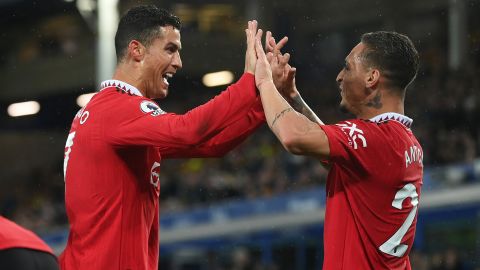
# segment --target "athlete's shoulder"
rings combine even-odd
[[[0,250],[3,249],[18,247],[23,248],[27,248],[47,252],[53,254],[53,252],[49,246],[34,233],[31,231],[1,216],[0,217]]]
[[[104,108],[109,108],[110,114],[121,115],[128,115],[134,117],[143,116],[141,115],[147,114],[155,117],[161,115],[166,114],[155,101],[145,97],[134,94],[119,87],[110,87],[101,91],[105,91],[104,97],[99,100],[101,104],[100,106]]]
[[[369,120],[359,119],[350,119],[348,120],[344,120],[337,123],[331,126],[338,128],[344,132],[342,133],[344,133],[351,137],[355,134],[362,134],[369,133],[374,134],[378,133],[379,127],[379,123],[376,123]]]

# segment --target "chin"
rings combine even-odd
[[[159,91],[158,91],[151,97],[149,98],[154,99],[162,99],[166,98],[168,94],[168,90],[167,89],[163,89]]]
[[[340,103],[339,108],[339,110],[343,113],[348,117],[351,117],[356,118],[357,116],[347,105]]]
[[[342,102],[339,105],[339,109],[342,113],[349,114],[352,112],[349,110],[347,105]]]

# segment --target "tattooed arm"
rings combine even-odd
[[[282,38],[277,44],[270,31],[267,31],[266,36],[265,44],[267,52],[272,53],[267,55],[267,60],[269,61],[272,71],[272,76],[274,84],[277,89],[292,107],[298,112],[306,116],[312,122],[322,125],[324,124],[304,101],[296,87],[295,80],[296,69],[288,64],[290,57],[288,53],[283,54],[279,51],[286,43],[289,39],[286,37]]]
[[[324,124],[306,103],[303,99],[300,94],[296,89],[296,88],[295,84],[293,89],[294,89],[293,93],[286,96],[286,94],[283,94],[286,99],[293,108],[298,112],[299,112],[304,115],[311,121],[320,125],[324,125]]]
[[[295,111],[291,106],[280,94],[277,90],[273,80],[271,65],[268,61],[259,39],[257,40],[255,48],[257,53],[257,62],[255,74],[255,81],[260,93],[265,114],[269,127],[285,148],[289,152],[300,155],[310,155],[322,159],[328,158],[330,151],[328,139],[324,131],[318,124],[311,121],[305,116]],[[274,57],[270,52],[268,58]]]

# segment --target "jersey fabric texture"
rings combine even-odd
[[[44,252],[49,253],[53,255],[53,252],[49,246],[36,235],[32,232],[1,216],[0,217],[0,250],[16,248],[23,248],[35,250]]]
[[[328,175],[326,191],[327,195],[324,231],[324,270],[356,270],[379,269],[402,270],[411,269],[408,255],[414,240],[418,204],[421,191],[423,172],[423,157],[422,148],[410,129],[412,119],[397,113],[385,113],[368,120],[355,119],[332,125],[321,126],[328,138],[330,149],[330,158],[328,162],[331,167]]]
[[[253,74],[245,73],[239,81],[208,102],[182,115],[164,112],[155,102],[142,96],[138,89],[121,81],[110,80],[102,83],[103,88],[75,117],[66,143],[64,165],[66,191],[65,198],[70,227],[68,242],[65,250],[60,257],[61,269],[136,269],[158,269],[159,245],[159,210],[158,201],[160,189],[159,178],[161,159],[191,157],[217,157],[223,155],[241,142],[265,121],[260,99],[257,95]]]

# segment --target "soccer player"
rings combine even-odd
[[[255,73],[256,81],[261,97],[268,125],[285,148],[293,154],[311,156],[328,165],[329,173],[326,187],[327,197],[324,230],[324,270],[342,269],[411,269],[408,255],[413,243],[423,174],[422,149],[411,129],[412,119],[404,115],[404,100],[406,90],[416,76],[418,65],[418,54],[412,42],[407,36],[394,32],[379,31],[364,34],[345,60],[345,65],[336,78],[341,98],[340,107],[357,117],[332,125],[325,125],[319,120],[312,120],[294,110],[278,92],[272,78],[272,71],[283,77],[282,94],[294,98],[298,93],[293,81],[295,70],[286,63],[285,56],[278,52],[271,52],[271,44],[267,37],[267,56],[258,38],[256,45],[258,59]],[[301,105],[306,112],[306,107]]]
[[[59,269],[56,258],[50,247],[46,244],[36,235],[32,232],[1,216],[0,217],[0,269],[31,270],[54,270]]]
[[[169,158],[216,157],[223,155],[241,142],[265,121],[264,115],[254,82],[256,21],[249,22],[246,30],[247,46],[244,75],[236,83],[208,102],[182,115],[164,112],[153,99],[161,99],[167,96],[169,88],[169,80],[182,66],[180,55],[180,22],[178,18],[164,10],[153,6],[141,6],[130,9],[120,20],[115,39],[118,62],[113,78],[102,83],[101,89],[75,117],[66,143],[64,162],[66,208],[70,226],[68,242],[65,250],[60,257],[61,269],[119,269],[157,269],[159,253],[159,210],[160,176],[161,160]]]

